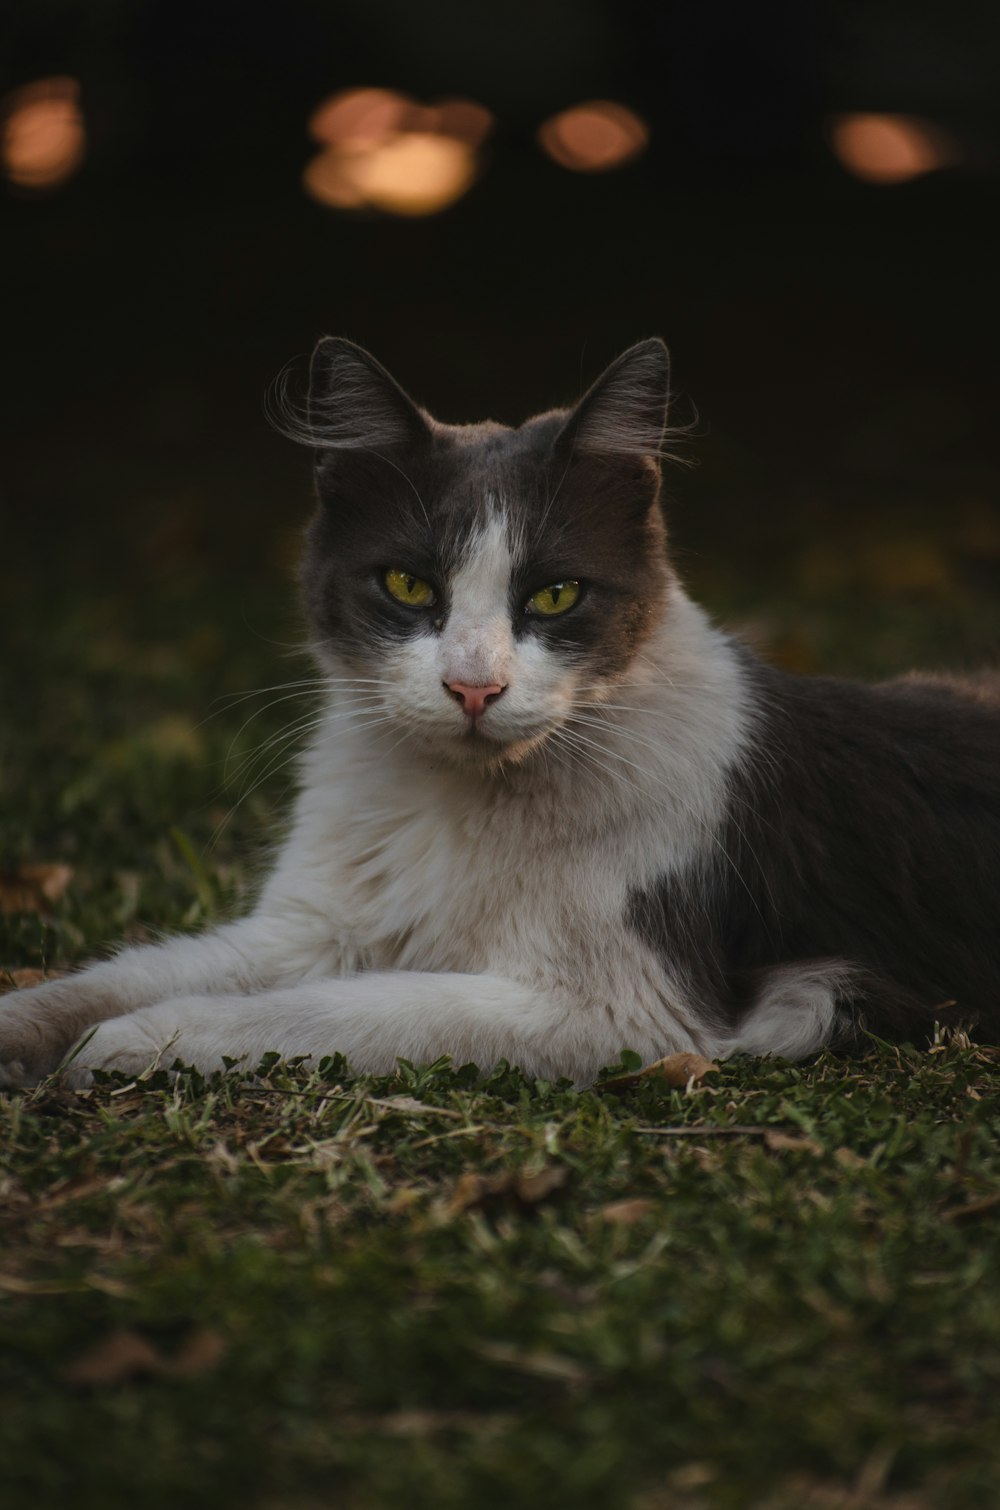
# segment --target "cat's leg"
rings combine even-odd
[[[371,972],[264,992],[251,997],[189,997],[163,1003],[101,1025],[73,1061],[72,1073],[81,1084],[90,1068],[119,1069],[129,1074],[141,1073],[155,1061],[168,1069],[177,1059],[206,1073],[224,1068],[224,1058],[236,1059],[252,1069],[269,1050],[287,1057],[307,1055],[315,1061],[339,1051],[358,1072],[390,1073],[401,1056],[419,1064],[449,1054],[456,1064],[472,1062],[486,1069],[505,1059],[531,1075],[590,1082],[602,1065],[616,1061],[622,1048],[632,1048],[648,1060],[672,1051],[692,1051],[702,1047],[680,1023],[649,1022],[648,1028],[624,1030],[605,1003],[576,998],[568,992],[542,990],[501,976]]]
[[[94,964],[70,976],[0,997],[0,1086],[29,1084],[57,1067],[70,1047],[91,1026],[182,995],[260,991],[283,981],[298,980],[321,960],[326,971],[336,969],[329,926],[308,909],[292,908],[256,914],[202,935],[175,938],[162,944],[130,947],[109,961]]]

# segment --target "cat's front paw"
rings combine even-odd
[[[0,997],[0,1088],[21,1087],[33,1084],[56,1069],[89,1020],[93,1018],[94,1005],[89,990],[73,977],[14,992]]]
[[[117,1071],[134,1079],[161,1068],[169,1071],[179,1061],[206,1074],[225,1068],[224,1043],[220,1044],[210,1026],[215,1000],[195,997],[168,1000],[101,1023],[80,1038],[79,1045],[71,1050],[64,1067],[65,1082],[73,1088],[82,1088],[93,1083],[93,1070]],[[232,1057],[241,1057],[237,1048]]]
[[[63,1073],[66,1084],[75,1089],[85,1088],[93,1083],[93,1071],[119,1072],[133,1079],[163,1066],[169,1068],[181,1054],[176,1049],[177,1034],[160,1034],[151,1016],[151,1008],[128,1015],[110,1019],[90,1029],[82,1036],[78,1047],[73,1047],[65,1057]]]

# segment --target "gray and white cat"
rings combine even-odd
[[[215,1071],[228,1057],[252,1066],[270,1049],[287,1056],[343,1053],[358,1071],[390,1072],[397,1060],[511,1061],[532,1075],[587,1081],[628,1047],[648,1061],[673,1051],[805,1055],[870,1025],[876,1032],[926,1036],[937,1017],[1000,1026],[1000,707],[980,688],[927,677],[874,686],[785,675],[762,664],[690,602],[669,563],[659,493],[668,393],[668,354],[659,340],[644,341],[617,359],[574,408],[546,413],[520,425],[443,426],[416,406],[371,356],[343,339],[318,345],[303,437],[316,448],[319,507],[308,534],[302,580],[315,653],[325,681],[325,713],[304,757],[293,823],[251,915],[202,935],[139,948],[0,1002],[0,1084],[27,1083],[56,1067],[81,1035],[91,1034],[71,1064],[78,1084],[95,1067],[138,1073],[158,1059]]]

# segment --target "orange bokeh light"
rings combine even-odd
[[[324,148],[307,166],[302,177],[305,190],[320,202],[342,209],[372,208],[399,215],[418,216],[437,212],[460,197],[474,182],[479,166],[477,150],[494,125],[490,111],[471,100],[453,99],[426,106],[399,92],[378,88],[360,88],[343,91],[324,101],[310,116],[309,132]]]
[[[559,165],[576,172],[602,172],[621,167],[635,159],[649,143],[649,128],[640,117],[623,105],[608,100],[595,100],[572,107],[546,120],[538,130],[538,139],[544,151]]]
[[[320,202],[335,208],[356,209],[365,206],[365,196],[352,177],[352,160],[350,156],[333,149],[327,149],[314,157],[306,166],[303,173],[303,185],[309,195]]]
[[[399,136],[364,155],[357,164],[355,178],[368,203],[378,208],[402,215],[420,215],[434,213],[460,197],[471,184],[475,175],[475,153],[465,144],[445,135],[411,132]]]
[[[30,189],[54,188],[71,176],[82,163],[86,146],[85,130],[78,102],[80,87],[76,80],[66,77],[53,77],[24,86],[8,95],[2,106],[3,122],[0,137],[0,158],[5,176],[18,187]]]
[[[961,154],[957,143],[950,133],[934,123],[916,117],[868,113],[857,113],[835,116],[828,127],[833,153],[844,168],[858,178],[871,183],[883,185],[904,182],[959,162]]]
[[[407,97],[386,89],[361,88],[344,91],[331,97],[315,110],[309,121],[309,133],[317,140],[326,144],[350,143],[357,145],[379,142],[401,126],[411,104]]]

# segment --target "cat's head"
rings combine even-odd
[[[313,357],[308,416],[301,436],[315,446],[319,509],[308,531],[302,578],[314,649],[330,676],[356,678],[377,712],[398,718],[400,733],[444,757],[487,765],[522,760],[580,706],[601,701],[624,678],[663,615],[670,578],[659,498],[659,460],[665,431],[669,374],[667,348],[656,338],[637,344],[614,362],[573,408],[550,411],[513,428],[490,422],[461,426],[438,423],[412,401],[372,356],[346,339],[321,340]]]

